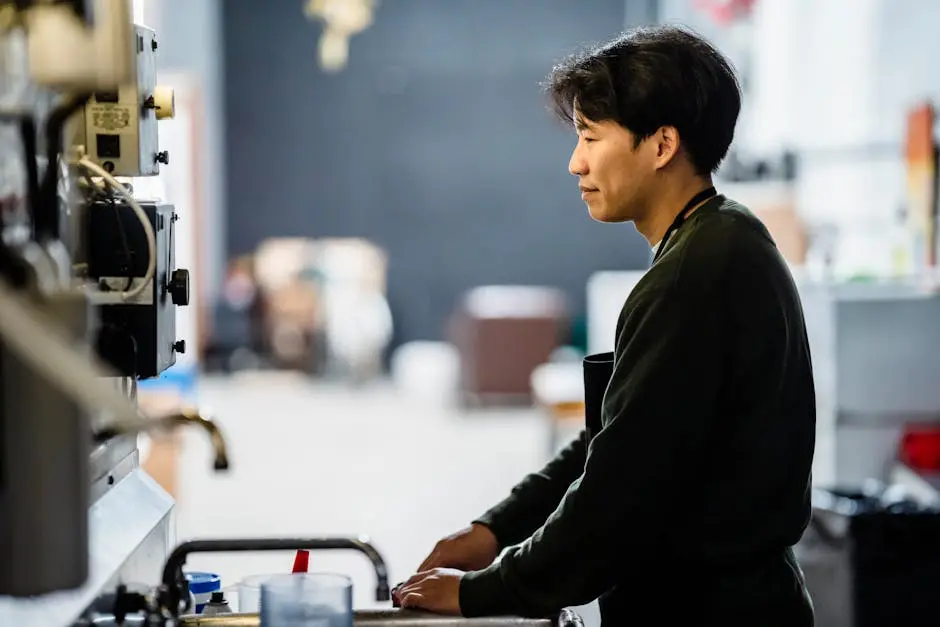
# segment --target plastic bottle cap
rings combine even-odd
[[[202,572],[186,572],[185,576],[189,585],[190,592],[194,594],[205,594],[214,592],[221,588],[221,581],[219,575],[214,573]]]

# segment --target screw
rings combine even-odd
[[[185,340],[177,340],[173,345],[173,350],[178,353],[184,354],[186,350],[186,344]]]

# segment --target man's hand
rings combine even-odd
[[[440,614],[460,616],[461,612],[459,601],[460,582],[464,571],[453,569],[437,568],[429,571],[420,572],[414,575],[399,588],[397,593],[402,608],[421,609]]]
[[[489,566],[497,557],[499,549],[498,542],[492,531],[484,525],[474,524],[439,541],[418,568],[419,573],[438,568],[454,568],[466,571],[481,570]]]

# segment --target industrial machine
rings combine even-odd
[[[181,218],[170,203],[137,197],[131,184],[135,178],[157,175],[170,156],[159,148],[158,120],[173,117],[173,91],[157,85],[154,59],[159,46],[154,31],[133,23],[129,0],[57,1],[0,1],[0,624],[20,627],[119,624],[173,625],[193,607],[182,568],[190,552],[284,550],[292,548],[356,550],[368,556],[376,572],[378,600],[390,599],[385,562],[364,538],[200,540],[175,546],[172,499],[139,467],[137,433],[186,425],[202,427],[212,439],[215,470],[228,468],[225,441],[213,422],[191,409],[164,416],[144,416],[136,404],[137,380],[155,377],[173,365],[186,346],[176,333],[176,308],[189,305],[189,273],[175,264],[175,225]]]
[[[136,381],[159,375],[187,348],[176,334],[176,308],[189,304],[189,272],[174,265],[175,224],[180,218],[169,203],[137,197],[128,179],[157,175],[170,156],[159,149],[158,120],[173,116],[173,92],[157,85],[154,59],[159,46],[154,31],[134,24],[128,0],[0,1],[0,625],[71,625],[104,593],[120,583],[155,579],[173,548],[172,499],[139,467],[137,433],[194,423],[212,436],[217,470],[228,467],[224,441],[213,423],[193,410],[165,416],[144,416],[136,405]]]

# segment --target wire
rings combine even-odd
[[[148,262],[146,274],[141,282],[134,288],[122,293],[124,300],[128,300],[137,297],[149,284],[154,277],[155,272],[156,252],[155,234],[147,216],[139,204],[122,184],[103,168],[86,157],[79,159],[79,164],[95,175],[101,178],[117,192],[119,193],[133,210],[144,229],[147,240],[148,252]]]
[[[124,253],[126,266],[128,274],[128,280],[124,291],[128,291],[133,283],[133,277],[131,276],[131,269],[133,266],[133,256],[131,252],[129,243],[121,215],[120,209],[114,199],[113,195],[109,195],[107,199],[107,204],[113,208],[114,216],[117,224],[122,246],[122,252]]]

